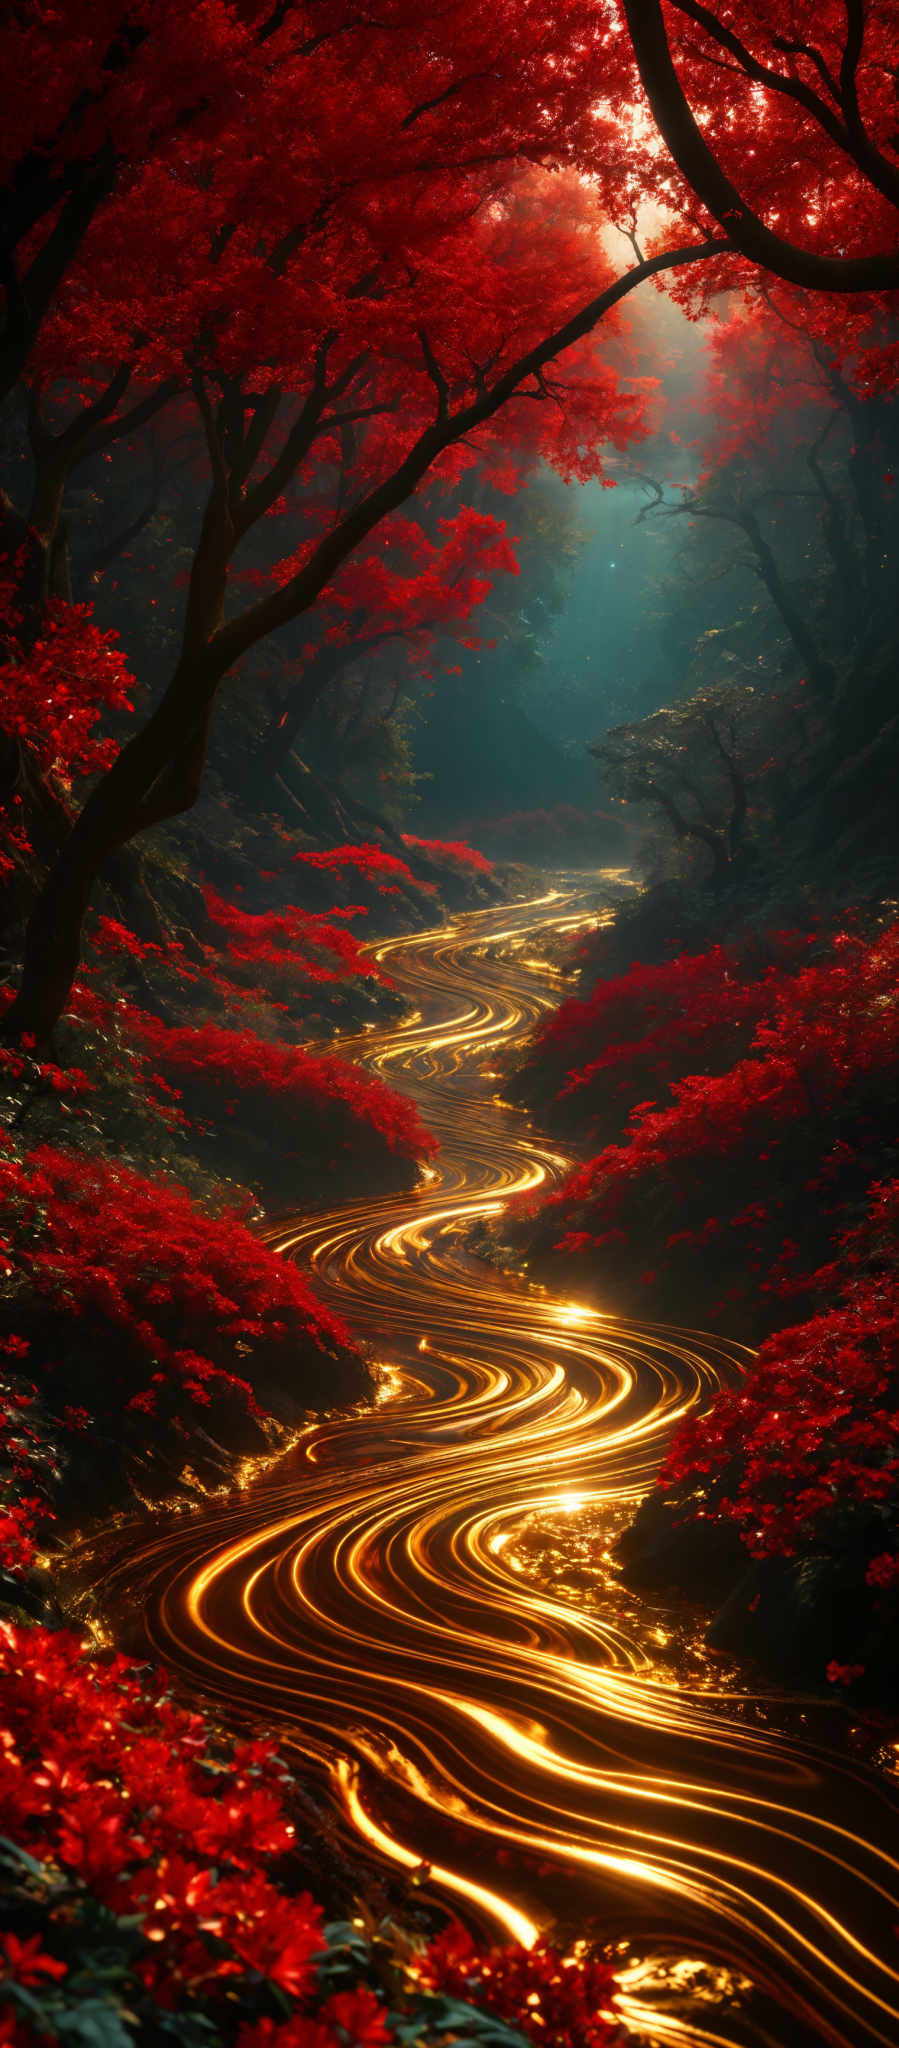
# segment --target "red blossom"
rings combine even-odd
[[[886,1552],[874,1558],[870,1563],[866,1572],[866,1583],[870,1586],[881,1590],[891,1588],[899,1582],[899,1556]]]
[[[41,1936],[36,1935],[21,1942],[12,1931],[0,1934],[0,1979],[5,1978],[28,1987],[35,1987],[48,1978],[57,1980],[67,1976],[67,1964],[43,1951]]]

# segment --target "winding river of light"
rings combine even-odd
[[[607,1545],[652,1478],[674,1423],[747,1361],[740,1346],[695,1333],[625,1323],[539,1290],[472,1255],[472,1228],[517,1193],[558,1179],[567,1161],[497,1097],[491,1056],[524,1038],[558,997],[557,975],[538,952],[542,935],[586,924],[595,896],[570,888],[531,903],[460,916],[436,932],[388,941],[376,950],[416,1009],[403,1023],[343,1045],[415,1098],[443,1148],[423,1187],[285,1224],[269,1239],[314,1267],[320,1290],[385,1361],[381,1400],[364,1414],[314,1423],[281,1463],[229,1500],[180,1519],[117,1559],[106,1590],[111,1604],[141,1600],[152,1646],[183,1683],[259,1716],[328,1788],[341,1827],[363,1859],[419,1873],[424,1891],[483,1927],[528,1941],[551,1921],[573,1934],[587,1925],[624,1945],[625,2013],[660,2043],[890,2044],[899,2042],[899,1872],[895,1799],[888,1778],[832,1748],[780,1731],[701,1653],[662,1655],[678,1620],[623,1590]]]

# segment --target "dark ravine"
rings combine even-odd
[[[276,1728],[308,1777],[327,1790],[342,1834],[363,1866],[420,1872],[425,1895],[490,1929],[524,1935],[553,1921],[567,1937],[588,1929],[620,1944],[628,2022],[660,2043],[855,2048],[894,2043],[899,2032],[897,1797],[889,1775],[849,1755],[841,1710],[821,1710],[803,1736],[801,1706],[772,1689],[759,1693],[704,1649],[695,1612],[623,1588],[612,1544],[648,1488],[675,1423],[746,1362],[740,1343],[613,1319],[477,1262],[467,1245],[473,1226],[516,1193],[559,1176],[566,1160],[496,1095],[496,1052],[523,1039],[555,997],[557,978],[540,953],[542,935],[590,921],[602,896],[572,880],[550,899],[459,916],[439,931],[385,942],[391,972],[416,1008],[402,1025],[371,1032],[351,1049],[412,1094],[444,1148],[424,1186],[282,1225],[272,1242],[312,1264],[323,1294],[369,1339],[384,1367],[380,1401],[366,1414],[311,1423],[287,1458],[230,1499],[121,1543],[99,1586],[106,1612],[190,1690]]]
[[[892,1630],[885,1626],[875,1601],[861,1597],[866,1563],[863,1545],[848,1542],[841,1557],[820,1553],[752,1558],[733,1524],[690,1519],[677,1497],[653,1489],[641,1503],[631,1524],[623,1532],[616,1547],[626,1583],[644,1596],[687,1598],[712,1610],[705,1637],[709,1650],[753,1662],[763,1677],[802,1692],[824,1692],[824,1675],[831,1660],[861,1663],[865,1680],[860,1702],[894,1724],[899,1693],[899,1654]]]

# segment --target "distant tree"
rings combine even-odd
[[[664,486],[652,479],[646,480],[646,490],[652,494],[638,517],[657,512],[722,523],[741,532],[748,547],[743,557],[761,581],[779,619],[814,688],[827,697],[833,690],[835,675],[833,665],[821,647],[813,623],[804,611],[801,599],[785,575],[762,519],[762,499],[773,492],[753,489],[745,477],[726,473],[698,487],[680,486],[676,501],[665,497]]]
[[[711,855],[713,881],[722,884],[743,851],[749,805],[748,780],[760,760],[759,693],[749,686],[729,682],[708,685],[680,704],[658,710],[640,721],[613,729],[588,750],[601,764],[610,794],[621,803],[646,803],[663,819],[677,841],[696,841]]]
[[[892,476],[899,449],[899,411],[893,391],[870,388],[864,343],[875,347],[883,337],[876,320],[847,359],[809,328],[808,296],[771,284],[761,301],[713,322],[706,349],[707,369],[701,430],[707,478],[726,490],[728,477],[753,479],[757,490],[764,485],[769,505],[813,523],[830,594],[828,631],[836,629],[845,649],[869,645],[893,610],[889,556],[899,540]]]

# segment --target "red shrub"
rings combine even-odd
[[[899,1206],[899,1180],[874,1190],[867,1223],[841,1236],[837,1270],[842,1274],[842,1299],[804,1324],[778,1332],[763,1343],[756,1362],[737,1389],[719,1394],[706,1414],[681,1425],[659,1477],[663,1487],[676,1488],[690,1517],[734,1521],[753,1555],[817,1552],[845,1555],[849,1531],[859,1532],[870,1562],[869,1584],[891,1585],[899,1532],[899,1278],[895,1251]]]
[[[28,1042],[22,1040],[17,1048],[0,1045],[0,1086],[11,1093],[24,1084],[27,1089],[43,1093],[51,1093],[61,1098],[75,1099],[93,1091],[95,1085],[82,1068],[60,1068],[55,1062],[33,1059]],[[0,1000],[0,1013],[13,998],[13,991],[3,991]]]
[[[614,2009],[616,1984],[610,1966],[603,1961],[566,1959],[563,1952],[542,1942],[530,1949],[515,1945],[486,1952],[478,1948],[467,1931],[455,1923],[429,1945],[422,1972],[423,1980],[432,1990],[445,1992],[486,2010],[514,2026],[531,2042],[554,2048],[609,2048],[622,2037]]]
[[[196,1208],[184,1190],[172,1183],[147,1180],[132,1170],[43,1146],[21,1161],[8,1152],[0,1160],[0,1237],[13,1283],[8,1314],[33,1343],[33,1357],[47,1367],[52,1400],[75,1399],[108,1423],[133,1415],[153,1414],[177,1430],[186,1406],[214,1407],[218,1429],[232,1416],[257,1412],[247,1375],[264,1399],[286,1388],[302,1403],[304,1367],[314,1397],[316,1372],[327,1361],[332,1378],[334,1361],[359,1360],[347,1328],[317,1301],[299,1272],[263,1245],[235,1216],[213,1219]]]
[[[311,1056],[301,1048],[214,1026],[173,1028],[135,1012],[134,1031],[167,1076],[179,1082],[186,1105],[201,1114],[230,1117],[235,1125],[247,1123],[257,1139],[270,1137],[284,1163],[350,1147],[355,1151],[388,1151],[407,1159],[423,1159],[435,1153],[438,1144],[424,1128],[413,1103],[359,1066],[330,1054]]]
[[[625,1233],[638,1272],[650,1257],[657,1271],[674,1262],[685,1266],[714,1237],[720,1271],[770,1268],[779,1252],[787,1214],[814,1251],[820,1204],[807,1197],[862,1171],[853,1164],[876,1105],[882,1122],[883,1085],[899,1063],[899,923],[871,942],[840,937],[829,960],[776,980],[769,1015],[759,1019],[748,1054],[721,1075],[687,1075],[671,1084],[669,1105],[638,1103],[623,1141],[608,1146],[568,1177],[547,1202],[546,1217],[561,1213],[571,1226],[560,1247],[582,1252],[612,1228]]]
[[[449,842],[414,837],[403,833],[403,843],[411,847],[419,848],[435,861],[447,861],[457,866],[488,875],[493,872],[494,864],[485,856],[461,841]]]
[[[203,892],[210,919],[229,934],[224,949],[231,963],[289,971],[290,975],[318,982],[336,981],[352,974],[386,981],[378,964],[364,955],[361,942],[338,921],[367,913],[362,906],[351,906],[322,915],[294,908],[252,915],[227,902],[209,887]]]
[[[597,1114],[614,1121],[620,1110],[702,1066],[703,1071],[726,1069],[740,1050],[747,1049],[756,1026],[771,1015],[783,986],[785,967],[808,941],[788,933],[769,933],[763,945],[741,952],[717,946],[700,955],[684,955],[656,966],[635,965],[625,975],[599,983],[586,1000],[570,999],[548,1017],[537,1034],[529,1065],[558,1085],[558,1100],[580,1119]]]
[[[312,1984],[315,1955],[322,1949],[321,1912],[308,1895],[288,1899],[264,1873],[265,1863],[291,1848],[293,1831],[283,1807],[284,1777],[271,1744],[241,1743],[225,1765],[202,1718],[173,1704],[162,1673],[152,1683],[117,1656],[101,1666],[70,1633],[0,1624],[0,1672],[6,1741],[0,1762],[0,1832],[40,1862],[63,1872],[115,1916],[136,1915],[142,1938],[134,1971],[138,1988],[166,2006],[200,1999],[256,1971],[291,1996],[302,1996]],[[64,1914],[57,1929],[51,1922],[44,1938],[53,1948],[66,1933]]]
[[[426,893],[433,893],[433,885],[419,881],[406,863],[376,843],[348,844],[325,850],[300,851],[293,855],[293,861],[315,870],[341,879],[347,871],[358,874],[367,880],[387,877],[391,881],[403,881]]]
[[[0,2040],[27,2048],[37,2039],[123,2040],[122,2014],[138,2039],[234,2040],[237,2048],[379,2048],[433,2037],[435,1990],[463,2000],[484,2015],[470,2030],[486,2038],[491,2018],[507,2022],[514,2038],[565,2048],[610,2048],[619,2038],[613,1973],[604,1962],[568,1959],[549,1947],[479,1950],[462,1928],[452,1928],[423,1954],[403,1987],[403,1952],[387,1978],[384,1924],[376,1949],[353,1928],[324,1926],[322,1908],[294,1880],[291,1781],[270,1742],[254,1740],[223,1744],[200,1715],[173,1702],[163,1674],[141,1673],[119,1656],[98,1661],[72,1634],[0,1622],[0,1678],[4,1731],[0,1760],[0,1830],[5,1892],[16,1932],[0,1934]],[[388,2007],[390,1979],[397,2005]]]

